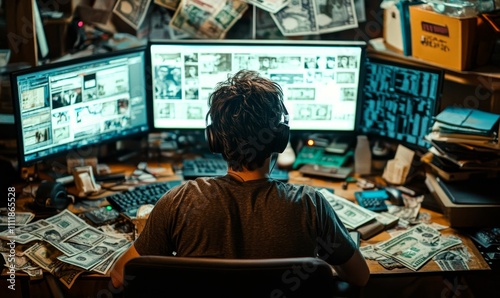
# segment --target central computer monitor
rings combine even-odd
[[[392,141],[403,144],[414,149],[425,149],[430,147],[430,143],[425,140],[425,136],[430,132],[436,115],[438,111],[443,88],[444,72],[438,69],[421,65],[410,65],[390,60],[371,57],[367,59],[364,92],[360,132],[382,141]]]
[[[24,69],[11,74],[12,95],[14,104],[14,113],[18,144],[18,159],[21,166],[27,166],[57,155],[74,152],[76,156],[92,146],[125,139],[147,133],[149,129],[146,77],[146,46],[121,51],[102,54]]]
[[[262,75],[280,84],[284,92],[284,102],[290,116],[289,123],[291,131],[352,133],[356,131],[359,119],[360,107],[359,97],[362,86],[366,46],[365,42],[317,41],[307,41],[291,40],[287,41],[225,40],[180,40],[176,41],[154,40],[149,44],[153,100],[153,129],[162,130],[205,129],[206,124],[206,116],[208,109],[208,99],[218,82],[226,80],[229,75],[245,69],[258,71]]]

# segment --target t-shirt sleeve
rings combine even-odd
[[[341,265],[348,261],[352,256],[357,248],[349,233],[331,206],[321,193],[318,192],[317,207],[320,230],[318,242],[318,257],[326,261],[332,265]]]
[[[169,244],[168,229],[168,214],[167,210],[169,210],[170,200],[171,193],[167,193],[158,201],[150,214],[143,230],[133,244],[140,255],[172,255],[172,245]]]

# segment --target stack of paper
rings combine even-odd
[[[450,177],[445,177],[444,173],[468,173],[495,172],[500,171],[500,145],[498,141],[500,130],[500,115],[469,108],[449,106],[444,109],[436,118],[432,131],[426,136],[427,140],[431,142],[432,146],[423,160],[435,168],[440,176],[445,179]],[[454,175],[468,180],[469,175]]]

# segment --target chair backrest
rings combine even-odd
[[[334,297],[337,278],[333,273],[330,265],[321,259],[309,257],[297,258],[269,259],[228,259],[155,256],[142,256],[128,261],[125,266],[124,297],[199,297],[200,292],[207,297],[316,297]]]

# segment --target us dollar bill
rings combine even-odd
[[[461,259],[457,259],[455,260],[437,260],[435,261],[442,271],[465,271],[469,270],[469,267],[465,261]]]
[[[92,270],[93,271],[102,274],[106,274],[110,270],[112,266],[116,261],[131,245],[131,243],[129,243],[124,246],[120,248],[110,257],[102,262],[97,264]]]
[[[18,227],[13,230],[5,230],[0,233],[0,238],[5,240],[14,239],[18,243],[23,244],[40,239],[41,238],[31,233],[36,230],[50,225],[50,223],[42,219],[28,224],[23,226]]]
[[[416,271],[426,263],[434,256],[441,251],[462,243],[460,239],[455,237],[443,237],[440,232],[425,224],[420,224],[386,241],[377,244],[375,248],[378,253],[389,257],[410,269]]]
[[[68,289],[72,287],[78,276],[80,276],[80,275],[87,270],[85,270],[76,266],[62,262],[59,262],[57,267],[55,267],[52,273],[56,277],[60,280],[62,284],[66,286]]]
[[[318,26],[316,21],[315,6],[313,0],[291,0],[287,6],[275,13],[271,14],[272,19],[273,19],[283,35],[288,36],[305,35],[318,34],[319,32]]]
[[[248,8],[248,3],[241,0],[228,1],[222,0],[182,0],[170,22],[170,26],[178,30],[185,32],[194,37],[214,39],[222,39],[233,25],[240,19],[243,14]]]
[[[15,223],[16,226],[29,224],[28,223],[35,217],[35,214],[30,212],[15,212],[15,215],[13,219],[9,216],[6,214],[0,214],[0,226],[8,226],[10,220],[11,223]]]
[[[316,18],[318,26],[318,30],[320,34],[329,33],[358,27],[358,22],[356,13],[355,2],[354,0],[329,0],[327,1],[315,1],[316,7]]]
[[[134,29],[138,29],[141,25],[148,11],[149,5],[150,7],[151,0],[118,0],[115,5],[113,9],[113,13],[119,17]]]
[[[89,270],[95,266],[111,257],[114,253],[130,242],[124,238],[113,238],[109,237],[97,245],[87,250],[72,256],[65,256],[63,255],[58,257],[59,260],[77,266],[86,270]]]
[[[38,242],[24,251],[24,255],[26,256],[36,264],[40,267],[44,269],[49,272],[53,272],[54,268],[57,267],[60,262],[57,257],[63,254],[59,250],[52,246],[43,242]]]
[[[345,226],[350,229],[355,229],[373,220],[376,216],[376,214],[346,199],[336,195],[332,193],[325,189],[321,189],[320,191],[324,196],[330,204],[335,211],[338,216]]]

